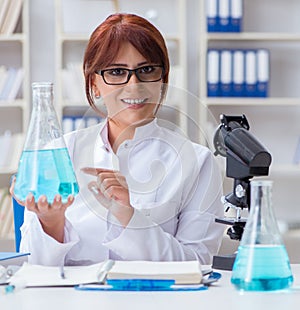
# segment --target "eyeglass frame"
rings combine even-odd
[[[141,82],[147,83],[156,82],[160,81],[163,77],[164,73],[164,69],[163,65],[145,65],[134,69],[130,69],[124,68],[119,67],[101,70],[95,71],[96,74],[101,75],[104,82],[108,85],[123,85],[128,83],[130,79],[133,74],[134,73],[138,80]],[[144,68],[147,67],[155,67],[162,68],[162,72],[160,78],[156,80],[150,81],[145,81],[141,80],[138,73],[136,72],[140,69]],[[126,82],[118,83],[109,83],[105,80],[104,75],[105,72],[110,71],[116,69],[121,69],[128,72],[127,79],[127,81]]]

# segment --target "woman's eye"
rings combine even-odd
[[[115,76],[118,76],[126,74],[126,71],[122,69],[116,68],[118,69],[113,69],[108,71],[107,70],[108,74]]]
[[[153,72],[154,68],[153,66],[145,66],[147,67],[140,68],[140,72],[143,73],[149,73]]]

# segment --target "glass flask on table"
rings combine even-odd
[[[76,195],[79,190],[76,177],[58,120],[53,104],[53,84],[46,82],[32,84],[32,97],[33,103],[31,117],[27,134],[22,154],[19,163],[14,190],[14,195],[20,200],[24,202],[29,193],[32,193],[36,202],[41,195],[46,195],[49,203],[52,203],[56,194],[60,194],[62,198],[62,202],[66,202],[69,195]]]
[[[266,180],[251,180],[251,194],[250,211],[238,250],[236,258],[233,266],[231,282],[237,289],[248,291],[271,291],[289,288],[293,282],[293,278],[290,266],[289,258],[278,228],[277,222],[272,208],[271,201],[272,181]]]

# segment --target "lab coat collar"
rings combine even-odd
[[[156,129],[158,125],[157,122],[157,118],[154,118],[153,120],[146,124],[142,126],[140,126],[135,129],[135,133],[133,138],[132,141],[133,141],[150,136]],[[98,131],[99,133],[96,144],[100,147],[105,148],[110,151],[112,150],[108,139],[108,120],[107,118],[99,125],[99,129]]]

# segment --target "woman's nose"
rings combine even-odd
[[[133,72],[130,77],[128,83],[129,84],[135,84],[140,82],[138,78],[137,77],[136,73],[134,72]]]

